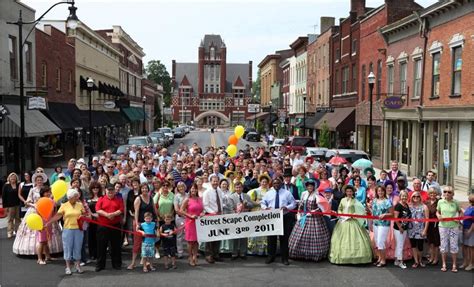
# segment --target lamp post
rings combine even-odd
[[[269,134],[273,133],[272,132],[272,117],[271,119],[272,115],[272,102],[270,99],[269,104]]]
[[[8,24],[17,25],[19,29],[18,39],[19,47],[19,85],[20,119],[20,152],[19,156],[20,160],[20,164],[19,169],[21,173],[26,169],[25,162],[26,158],[25,151],[25,132],[24,95],[24,81],[23,58],[23,48],[29,36],[34,29],[37,23],[40,22],[47,13],[56,6],[60,4],[67,4],[71,5],[69,8],[70,14],[66,21],[67,27],[74,30],[77,26],[79,21],[76,15],[76,11],[77,9],[74,5],[74,0],[66,2],[58,2],[53,5],[37,19],[33,21],[28,22],[24,22],[22,18],[22,10],[19,11],[19,19],[15,22],[5,22]],[[33,24],[33,25],[27,36],[23,40],[23,25],[29,25]]]
[[[146,115],[145,108],[146,100],[146,96],[144,96],[142,97],[143,109],[143,133],[142,131],[143,136],[147,135],[146,124]]]
[[[258,106],[253,106],[255,107],[254,110],[254,127],[256,131],[257,127],[257,119],[256,117],[257,113],[257,109],[256,107]],[[257,95],[254,95],[254,103],[257,104]]]
[[[369,92],[369,155],[372,159],[373,147],[373,131],[372,112],[373,91],[373,90],[375,82],[375,76],[373,72],[371,71],[368,76]]]
[[[305,130],[306,114],[306,96],[303,96],[303,117],[304,115],[303,120],[303,136],[305,136]]]
[[[92,118],[92,90],[94,85],[94,81],[90,76],[87,80],[87,88],[89,100],[89,164],[92,164],[93,148],[93,137]]]

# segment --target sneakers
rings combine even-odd
[[[402,269],[406,269],[408,267],[404,264],[406,263],[401,262],[401,264],[400,262],[398,266]]]
[[[85,262],[81,262],[80,265],[81,266],[85,266],[87,264]]]
[[[400,261],[399,260],[395,260],[394,262],[394,266],[398,266],[396,267],[400,266]]]
[[[158,259],[160,259],[160,255],[159,252],[156,252],[155,254],[155,258]]]
[[[67,275],[71,275],[72,273],[70,268],[66,268],[65,270],[65,274]]]

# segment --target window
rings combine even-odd
[[[352,54],[356,54],[357,46],[357,39],[354,39],[352,42],[351,50]]]
[[[376,92],[376,99],[379,100],[381,96],[381,92],[382,78],[382,61],[380,60],[378,60],[377,65],[377,75]]]
[[[338,62],[339,61],[341,56],[340,49],[337,49],[336,52],[336,62]]]
[[[340,90],[339,89],[339,72],[340,71],[336,70],[335,77],[335,94],[338,94]]]
[[[459,47],[454,47],[452,50],[453,59],[452,66],[452,95],[460,95],[461,93],[461,81],[462,59],[462,46],[457,46]]]
[[[365,98],[365,93],[366,87],[365,88],[366,71],[366,67],[364,64],[362,67],[361,84],[361,100],[364,100]]]
[[[208,88],[208,84],[205,84],[205,87],[204,92],[207,93],[208,93],[209,89]]]
[[[10,72],[10,78],[13,80],[17,79],[18,75],[17,67],[17,46],[16,37],[10,36],[9,37],[9,52]]]
[[[439,97],[440,91],[440,52],[437,52],[432,55],[433,60],[432,67],[432,85],[431,98],[435,98]]]
[[[215,49],[216,48],[212,47],[210,49],[210,59],[213,60],[215,59]]]
[[[357,91],[357,68],[355,64],[353,64],[352,67],[352,91],[355,92]]]
[[[42,65],[41,79],[41,83],[42,87],[47,87],[47,65],[48,64],[44,63]]]
[[[61,90],[61,72],[60,68],[57,68],[56,71],[56,90],[59,91]]]
[[[32,45],[30,42],[26,42],[25,45],[25,57],[26,75],[26,79],[28,82],[32,82],[33,78],[32,65]]]
[[[407,84],[406,86],[407,76],[407,62],[400,62],[400,93],[402,94],[406,94],[407,90]]]
[[[210,86],[210,93],[214,93],[214,86],[212,83]]]
[[[388,81],[388,96],[392,96],[393,95],[394,87],[394,66],[389,64],[387,73]]]
[[[414,69],[414,87],[413,98],[419,98],[421,94],[421,78],[422,62],[421,58],[417,58],[416,60],[415,58]]]
[[[72,73],[73,72],[69,71],[68,76],[68,92],[71,93],[72,91]]]
[[[349,81],[349,67],[345,67],[342,72],[342,93],[344,94],[348,92],[349,91],[348,87]]]

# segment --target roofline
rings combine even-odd
[[[279,54],[270,54],[266,56],[257,66],[259,68],[263,67],[266,64],[271,60],[274,59],[280,59],[281,57],[281,55]]]
[[[376,8],[374,8],[363,15],[363,18],[358,21],[361,23],[362,23],[369,19],[373,16],[380,12],[381,11],[385,8],[385,4],[382,4],[382,5]]]
[[[308,37],[306,36],[299,36],[295,41],[290,44],[290,47],[294,50],[295,50],[306,43],[306,45],[308,41]]]

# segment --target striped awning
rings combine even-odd
[[[24,114],[25,116],[25,137],[39,137],[47,135],[57,134],[61,134],[61,129],[52,122],[38,110],[27,110],[25,106]],[[21,124],[20,113],[20,107],[17,105],[6,105],[10,113],[8,116],[6,116],[0,125],[0,137],[20,137],[21,132],[20,129]]]

